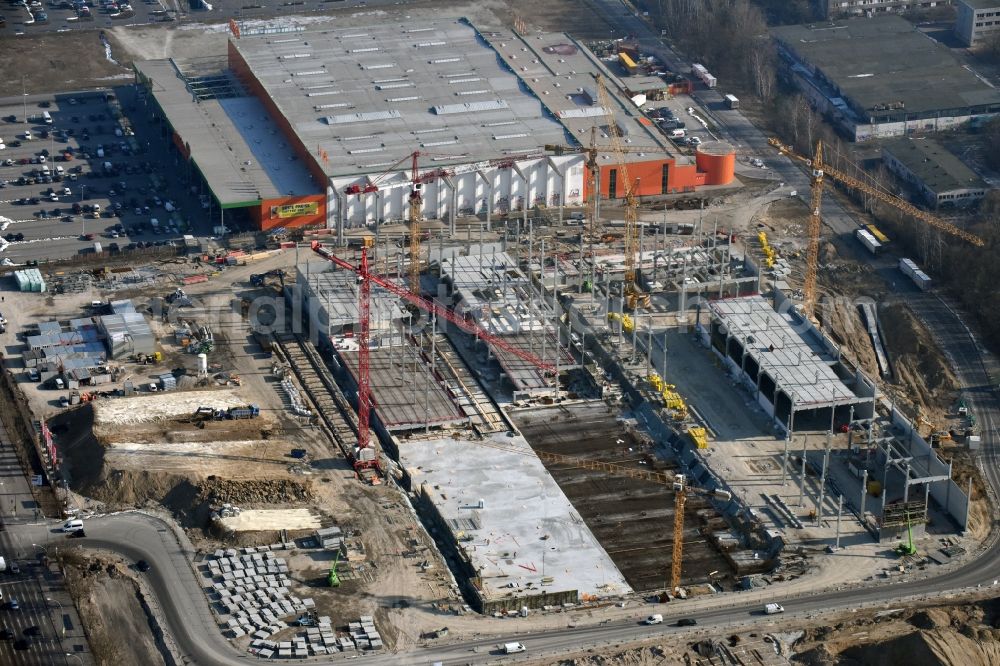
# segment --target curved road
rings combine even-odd
[[[249,654],[237,652],[221,634],[201,587],[208,579],[199,580],[191,565],[191,552],[179,543],[170,526],[158,519],[139,514],[123,514],[87,521],[87,538],[75,540],[78,544],[113,551],[133,560],[145,559],[153,566],[146,575],[172,643],[187,663],[209,666],[237,665],[259,661]],[[955,315],[943,303],[926,300],[914,308],[932,330],[950,358],[965,389],[966,401],[978,416],[982,428],[984,473],[994,492],[1000,491],[1000,471],[996,464],[999,452],[995,424],[1000,423],[1000,412],[979,347]],[[789,614],[806,614],[853,608],[866,604],[893,604],[893,600],[939,594],[992,583],[1000,577],[1000,545],[995,538],[984,552],[962,567],[931,579],[819,592],[801,599],[781,599]],[[678,632],[668,624],[651,627],[639,626],[633,619],[600,625],[508,636],[503,640],[521,640],[529,647],[528,657],[567,652]],[[429,664],[439,660],[447,664],[478,663],[499,658],[493,651],[500,639],[488,639],[418,649],[407,653],[376,655],[364,658],[368,664]],[[750,622],[771,622],[775,619],[753,615],[760,607],[760,602],[741,601],[739,596],[728,595],[718,600],[718,608],[694,612],[691,606],[679,605],[680,612],[670,612],[675,606],[667,606],[669,616],[696,615],[701,625],[730,626]],[[765,156],[763,138],[753,127],[726,116],[727,129],[745,145],[759,146]],[[824,220],[843,232],[855,225],[842,210],[827,216],[825,207],[838,208],[829,196],[824,205]],[[804,175],[784,159],[771,161],[791,185],[806,184]],[[619,22],[623,17],[617,1],[599,0],[587,4],[612,16],[616,5]],[[33,539],[45,539],[48,526],[23,526]],[[642,36],[646,25],[634,18],[626,20],[632,30]],[[339,663],[344,658],[333,658],[310,663]]]

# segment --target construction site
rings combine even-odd
[[[720,140],[691,145],[674,142],[648,122],[664,109],[696,122],[700,112],[684,91],[638,104],[627,94],[643,78],[670,79],[650,53],[626,61],[597,44],[539,30],[531,39],[509,30],[490,30],[484,19],[434,19],[402,33],[396,24],[338,26],[330,41],[340,46],[304,77],[360,59],[366,67],[394,66],[398,48],[379,54],[373,40],[395,36],[432,50],[413,76],[380,80],[406,117],[477,72],[434,72],[447,64],[438,41],[473,54],[480,75],[500,64],[504,73],[488,82],[497,105],[454,121],[454,136],[475,130],[477,152],[430,165],[427,118],[405,125],[392,117],[323,110],[324,126],[355,128],[316,148],[323,155],[341,150],[351,168],[337,173],[327,158],[312,156],[321,169],[291,166],[301,188],[281,198],[273,187],[242,213],[260,223],[242,245],[222,233],[198,252],[124,268],[143,277],[139,287],[108,271],[61,270],[49,283],[81,285],[61,293],[6,292],[9,326],[24,339],[15,355],[10,389],[24,394],[41,463],[66,517],[163,508],[173,515],[201,555],[196,568],[220,631],[232,644],[262,658],[405,649],[443,636],[497,635],[512,630],[495,619],[537,618],[538,627],[560,627],[573,609],[605,610],[623,617],[754,590],[777,597],[796,588],[893,579],[957,561],[973,549],[988,523],[962,451],[976,450],[980,437],[974,414],[955,399],[955,381],[929,364],[946,364],[922,323],[854,299],[883,292],[885,273],[921,294],[929,277],[909,258],[898,256],[890,238],[858,226],[865,233],[833,236],[821,227],[823,189],[832,181],[865,191],[957,241],[976,245],[981,238],[775,141],[774,151],[809,168],[812,191],[794,193]],[[303,44],[288,46],[322,28],[229,36],[228,61],[255,96],[288,86],[306,97],[320,91],[276,78]],[[329,96],[287,109],[251,108],[270,117],[264,129],[341,104]],[[507,121],[489,113],[520,113],[571,78],[570,101],[549,97],[544,123],[527,112]],[[184,76],[157,91],[176,121],[185,111]],[[153,91],[171,67],[160,61],[137,65],[137,84]],[[218,88],[204,99],[210,123],[229,104]],[[491,155],[498,131],[515,144],[504,156]],[[637,145],[653,133],[660,158]],[[242,178],[267,179],[266,169],[250,168]],[[879,244],[877,271],[866,264]],[[253,83],[254,60],[266,81]]]

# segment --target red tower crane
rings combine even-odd
[[[368,267],[367,244],[362,249],[360,264],[356,266],[334,254],[331,249],[325,247],[318,241],[312,241],[311,248],[315,253],[339,267],[357,274],[359,281],[359,302],[360,334],[357,339],[358,345],[358,450],[355,456],[355,468],[360,470],[377,466],[376,456],[367,450],[371,449],[371,439],[369,423],[372,400],[370,382],[369,332],[370,328],[370,291],[372,282],[424,311],[447,320],[466,332],[477,336],[488,344],[505,351],[537,367],[550,376],[555,373],[556,367],[530,352],[520,348],[485,330],[474,321],[457,314],[453,311],[411,291],[382,276],[370,272]]]

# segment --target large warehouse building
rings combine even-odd
[[[695,191],[697,187],[729,184],[733,179],[733,152],[705,151],[694,156],[681,153],[636,105],[614,73],[583,45],[564,34],[521,36],[509,31],[482,32],[463,18],[429,22],[376,25],[361,29],[332,29],[327,25],[249,33],[233,22],[226,70],[209,76],[185,73],[183,64],[168,60],[136,63],[137,79],[145,84],[174,133],[176,146],[198,167],[223,210],[245,209],[250,220],[261,228],[325,224],[341,233],[348,228],[407,218],[414,152],[423,190],[423,217],[453,221],[457,214],[500,214],[533,206],[583,205],[588,194],[584,174],[585,157],[577,148],[590,144],[592,129],[597,128],[597,146],[605,151],[611,147],[603,107],[599,104],[595,74],[606,76],[615,122],[626,147],[629,175],[642,197]],[[620,199],[626,190],[613,154],[599,154],[601,196]],[[567,151],[545,151],[546,144],[573,147]]]
[[[819,111],[830,116],[852,140],[860,141],[922,132],[947,130],[976,118],[990,117],[1000,112],[1000,93],[959,62],[947,47],[932,40],[898,15],[872,18],[776,27],[771,32],[787,65],[786,72]]]

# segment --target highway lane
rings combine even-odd
[[[0,574],[0,590],[3,594],[3,605],[0,609],[0,627],[11,630],[19,638],[25,638],[23,632],[30,627],[39,627],[40,636],[28,637],[29,645],[27,650],[14,650],[12,641],[0,641],[0,663],[30,666],[44,666],[64,663],[66,650],[74,650],[73,645],[86,645],[70,599],[63,588],[60,577],[50,569],[42,565],[36,555],[45,550],[45,543],[51,539],[50,527],[43,524],[33,525],[27,522],[35,519],[31,494],[4,427],[0,423],[0,512],[6,528],[0,534],[0,552],[9,564],[16,562],[21,572],[17,574],[7,572]],[[20,609],[12,610],[5,606],[12,599],[17,599]],[[90,662],[84,646],[80,658],[86,665]],[[67,623],[70,627],[69,636],[64,630]],[[63,613],[69,613],[68,622]]]
[[[168,525],[140,514],[125,514],[87,521],[88,538],[80,540],[82,545],[107,548],[133,560],[141,558],[151,562],[153,569],[145,575],[163,613],[168,632],[189,662],[210,665],[239,664],[257,660],[248,655],[235,652],[221,635],[208,608],[200,582],[190,565],[190,554],[175,539]],[[992,583],[1000,574],[1000,548],[994,542],[987,552],[965,566],[932,579],[821,592],[798,599],[777,598],[787,608],[789,615],[830,611],[839,608],[853,608],[866,603],[892,604],[894,600],[913,595],[927,595]],[[989,385],[975,341],[952,330],[941,339],[967,392],[967,400],[983,426],[983,458],[988,482],[995,488],[1000,488],[1000,475],[997,470],[996,397],[977,388]],[[634,619],[599,626],[569,627],[559,630],[512,635],[505,640],[522,640],[529,648],[527,658],[644,638],[677,634],[678,630],[668,626],[642,627]],[[367,656],[366,663],[380,664],[479,663],[498,658],[488,653],[504,639],[489,638],[450,645],[416,649],[405,654]],[[703,627],[730,626],[743,622],[778,623],[784,619],[755,616],[762,603],[728,595],[717,600],[718,608],[695,611],[691,603],[655,607],[673,620],[680,616],[696,616]],[[766,138],[747,123],[746,127],[726,117],[729,138],[760,150],[762,158],[767,156]],[[802,172],[787,159],[767,159],[781,174],[786,183],[807,196],[808,180]],[[828,196],[823,218],[839,232],[850,232],[856,224],[848,215],[829,215],[826,208],[840,209]],[[608,1],[600,4],[619,7],[620,18],[624,18],[620,3]],[[31,539],[35,528],[24,525],[25,536]],[[636,607],[636,618],[645,614],[647,607]],[[936,313],[943,326],[950,326],[942,313]],[[337,663],[342,659],[331,659],[325,663]]]

